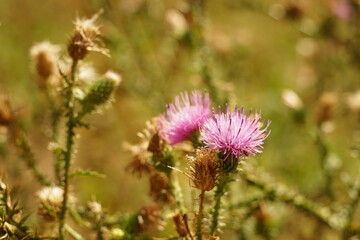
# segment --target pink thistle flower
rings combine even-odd
[[[223,154],[226,158],[231,157],[232,162],[234,157],[238,158],[242,156],[254,155],[258,153],[262,152],[262,146],[264,139],[266,139],[270,132],[266,133],[271,121],[268,121],[267,125],[262,129],[263,124],[259,115],[257,114],[251,117],[251,110],[246,116],[244,113],[244,108],[238,109],[236,106],[233,112],[230,112],[227,107],[225,113],[214,113],[212,118],[211,118],[200,127],[200,140],[204,142],[205,146],[210,149],[214,149]]]
[[[211,103],[210,99],[209,94],[205,93],[204,95],[201,91],[193,91],[190,97],[187,92],[181,93],[180,96],[176,96],[174,103],[167,105],[167,109],[165,114],[161,115],[159,121],[159,132],[161,137],[167,141],[172,145],[179,143],[185,140],[193,133],[198,130],[200,125],[204,123],[205,121],[211,117],[211,112],[210,107]]]

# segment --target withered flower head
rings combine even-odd
[[[139,156],[134,156],[133,160],[127,165],[126,170],[129,170],[133,175],[137,175],[138,177],[142,177],[142,175],[146,173],[146,174],[150,173],[150,172],[152,168],[150,164],[146,159],[142,158]]]
[[[59,60],[61,48],[59,45],[55,45],[47,41],[37,43],[32,46],[30,50],[30,54],[36,73],[39,77],[38,82],[39,87],[44,87],[52,78],[56,77],[57,71],[57,61]]]
[[[10,106],[10,102],[8,97],[4,95],[0,95],[0,125],[8,126],[14,119],[14,115],[12,111]]]
[[[195,187],[203,191],[209,191],[213,189],[216,185],[216,181],[218,177],[219,163],[217,159],[216,151],[210,149],[202,148],[197,151],[195,157],[191,158],[189,163],[190,167],[189,169],[190,171],[189,175]]]
[[[150,163],[147,159],[151,158],[151,153],[157,154],[162,151],[163,146],[163,142],[158,136],[157,122],[157,118],[154,118],[150,121],[146,121],[146,128],[141,132],[137,134],[140,138],[140,142],[134,145],[126,143],[124,145],[125,149],[129,151],[133,157],[133,161],[126,167],[134,174],[138,174],[140,177],[144,173],[149,173],[152,168]]]
[[[57,186],[51,186],[49,187],[45,187],[36,193],[36,196],[40,204],[40,206],[38,212],[43,218],[49,221],[51,221],[55,220],[57,216],[60,212],[62,206],[64,190],[61,188]],[[75,199],[71,194],[69,198],[69,203],[74,203]]]
[[[170,187],[169,180],[165,173],[160,172],[156,170],[153,170],[150,175],[150,180],[149,178],[150,184],[150,193],[152,197],[156,200],[158,200],[162,201],[166,203],[170,203],[174,201],[174,196],[169,193],[170,191]]]
[[[336,94],[332,92],[326,92],[322,94],[319,100],[319,109],[318,120],[317,118],[318,125],[322,125],[322,124],[330,121],[333,120],[334,116],[335,105],[337,104],[338,100],[338,98]]]
[[[187,229],[185,221],[186,221],[186,215],[181,215],[180,213],[176,213],[178,214],[173,215],[172,218],[175,224],[176,228],[177,231],[180,236],[185,237],[189,234]]]
[[[153,226],[156,226],[160,228],[164,225],[164,221],[162,220],[161,213],[161,207],[158,203],[154,202],[151,203],[142,207],[138,216],[138,222],[139,226],[137,230],[138,232],[142,232]]]
[[[55,186],[51,186],[53,187],[45,187],[36,193],[36,195],[40,204],[39,208],[38,213],[47,220],[52,221],[56,219],[57,214],[61,213],[60,212],[63,200],[63,189],[59,187]]]
[[[98,52],[103,54],[109,57],[109,51],[104,46],[104,44],[101,38],[102,34],[98,25],[96,25],[96,21],[101,13],[101,11],[89,19],[76,19],[75,24],[75,31],[69,42],[68,47],[68,52],[73,60],[80,60],[84,59],[86,55],[90,52]]]

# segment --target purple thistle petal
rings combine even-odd
[[[244,108],[238,109],[236,106],[233,112],[229,111],[228,107],[226,107],[226,113],[214,113],[212,118],[208,119],[200,128],[200,139],[209,149],[214,149],[228,157],[231,155],[237,158],[241,156],[254,155],[262,152],[263,141],[266,139],[270,132],[267,132],[270,122],[269,120],[267,124],[262,130],[261,128],[262,124],[261,119],[256,112],[253,118],[251,115],[251,109],[246,116]]]
[[[159,132],[161,137],[167,141],[172,145],[176,144],[185,140],[195,131],[199,129],[199,126],[211,117],[210,105],[211,105],[209,94],[204,94],[200,91],[192,91],[191,96],[186,92],[182,93],[178,96],[175,97],[174,103],[168,105],[166,113],[160,116],[159,123]]]

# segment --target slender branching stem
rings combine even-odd
[[[26,136],[22,129],[19,127],[18,123],[14,121],[14,122],[9,125],[9,128],[11,136],[12,141],[16,148],[21,159],[23,159],[26,164],[28,168],[32,170],[33,174],[40,184],[44,185],[49,186],[50,182],[46,176],[42,174],[40,170],[38,168],[36,163],[37,161]]]
[[[351,224],[353,220],[354,214],[357,206],[358,206],[360,199],[360,177],[354,184],[350,192],[350,200],[346,210],[345,223],[345,224],[343,232],[343,240],[345,240],[349,238],[352,231],[351,230]]]
[[[45,91],[46,96],[48,103],[50,107],[51,115],[51,133],[50,138],[52,142],[56,143],[58,142],[59,128],[60,119],[62,114],[62,110],[58,107],[51,93],[49,88],[48,87]],[[61,159],[59,155],[59,153],[58,155],[55,149],[53,152],[55,164],[54,165],[54,171],[57,184],[61,185]]]
[[[193,0],[191,6],[195,21],[194,20],[193,26],[191,30],[191,35],[193,43],[193,47],[196,54],[197,60],[199,64],[200,75],[208,89],[212,99],[216,104],[220,104],[217,88],[214,85],[213,80],[210,73],[209,64],[210,55],[209,52],[209,48],[206,43],[204,36],[204,30],[205,0]]]
[[[63,240],[65,236],[64,228],[66,217],[68,201],[69,189],[69,172],[70,168],[73,149],[74,140],[76,123],[75,120],[75,116],[73,88],[75,80],[75,76],[77,65],[77,60],[73,60],[71,68],[71,74],[65,94],[66,102],[65,106],[66,108],[66,116],[68,119],[66,125],[67,129],[66,142],[66,148],[64,152],[64,163],[65,161],[64,170],[64,190],[63,201],[61,210],[59,218],[59,239]]]
[[[286,203],[295,207],[303,211],[319,220],[321,222],[333,229],[338,230],[344,229],[344,217],[340,214],[334,212],[327,207],[321,204],[316,203],[302,195],[290,189],[284,185],[279,183],[269,183],[274,181],[268,180],[260,180],[254,175],[250,173],[246,170],[242,168],[241,174],[243,178],[248,184],[258,188],[262,190],[268,196],[267,199],[274,201],[278,201]]]
[[[202,222],[203,216],[204,204],[204,200],[205,192],[206,191],[202,190],[199,196],[199,208],[197,216],[197,228],[196,232],[197,240],[202,240]]]

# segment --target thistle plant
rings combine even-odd
[[[0,179],[0,239],[54,239],[58,240],[73,239],[123,240],[142,239],[189,239],[193,240],[242,239],[320,239],[337,238],[345,240],[360,238],[357,214],[360,197],[360,181],[357,161],[346,161],[350,150],[352,160],[359,159],[359,129],[342,128],[353,120],[359,128],[359,91],[352,91],[353,84],[343,81],[341,87],[325,82],[340,73],[341,77],[358,79],[359,53],[357,40],[360,6],[355,0],[335,1],[329,5],[331,16],[324,10],[322,20],[309,19],[306,7],[296,3],[270,3],[260,0],[222,3],[199,0],[169,4],[160,2],[125,0],[117,5],[111,5],[113,1],[104,1],[104,10],[89,18],[77,18],[74,22],[74,29],[65,47],[45,41],[34,44],[30,49],[31,67],[40,98],[46,102],[37,115],[43,117],[42,125],[35,128],[43,130],[49,141],[50,154],[37,154],[46,147],[33,142],[23,118],[19,101],[9,94],[0,94],[0,151],[7,141],[33,176],[28,183],[34,186],[33,197],[37,204],[33,210],[31,200],[23,210],[20,206],[24,199],[18,202],[11,200],[22,192],[21,186],[15,182],[13,189]],[[109,57],[111,52],[113,63],[125,71],[128,80],[122,90],[124,99],[129,96],[140,99],[141,111],[125,103],[119,108],[134,124],[138,123],[131,114],[152,114],[142,131],[138,133],[139,142],[122,144],[131,156],[124,170],[147,183],[141,197],[127,191],[111,200],[104,195],[110,206],[97,200],[94,193],[90,199],[84,199],[76,185],[74,178],[80,176],[104,178],[105,174],[92,171],[77,170],[75,159],[79,134],[86,130],[92,131],[90,118],[111,104],[122,79],[117,73],[91,62],[89,55]],[[300,89],[274,91],[273,81],[284,76],[263,76],[270,64],[263,64],[259,72],[256,64],[243,64],[267,54],[262,45],[257,49],[258,38],[252,37],[251,24],[263,26],[254,20],[247,29],[226,32],[234,39],[221,36],[222,25],[212,24],[214,11],[221,4],[235,12],[237,8],[246,9],[246,15],[255,12],[284,25],[288,24],[301,35],[295,48],[302,64],[306,65],[302,78],[281,85],[299,84]],[[169,93],[162,86],[173,86],[169,79],[175,79],[180,72],[188,75],[176,82],[178,95],[166,104],[165,100]],[[319,183],[314,187],[297,185],[295,180],[287,184],[285,176],[294,174],[302,181],[307,181],[310,175]],[[114,204],[127,197],[134,207],[121,206],[121,212],[114,211]],[[106,40],[98,23],[100,17],[105,19],[106,29],[110,33]],[[332,66],[333,62],[357,67],[348,72]],[[129,182],[109,182],[123,192]],[[106,147],[104,152],[126,162],[127,154],[117,156]],[[262,109],[265,121],[259,111],[245,110],[255,106]],[[261,82],[261,94],[256,94],[254,86]],[[42,169],[52,164],[53,174]],[[339,149],[349,141],[352,149]],[[36,220],[27,217],[26,212],[37,216]],[[310,165],[301,170],[299,162]],[[283,235],[277,233],[284,229],[291,229]],[[306,229],[306,234],[291,230]],[[123,134],[132,134],[130,126]],[[109,161],[105,166],[112,168],[114,163]],[[114,169],[117,175],[122,175],[121,169]],[[281,100],[286,109],[280,110]],[[122,143],[114,140],[116,148]],[[163,26],[163,19],[171,26]],[[281,130],[285,133],[279,142]],[[128,9],[118,14],[120,8]],[[277,55],[270,58],[275,63]],[[344,114],[344,119],[339,119],[339,114]],[[88,149],[91,155],[96,149]],[[186,91],[179,89],[202,89]],[[90,1],[95,6],[101,3]]]

